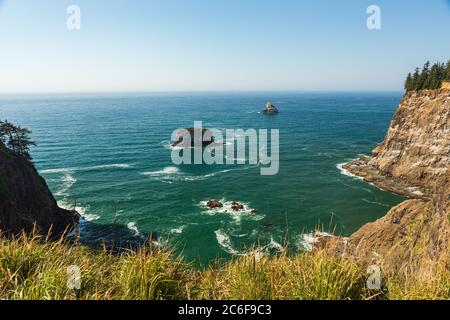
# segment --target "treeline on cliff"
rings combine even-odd
[[[443,81],[450,81],[450,59],[447,64],[443,63],[436,63],[431,66],[429,61],[426,62],[422,69],[417,67],[413,73],[408,73],[405,83],[405,87],[406,91],[420,90],[425,89],[439,89],[441,86]]]

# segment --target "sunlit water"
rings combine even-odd
[[[222,94],[179,94],[52,96],[0,97],[0,117],[25,126],[33,131],[32,137],[39,145],[32,150],[35,164],[61,205],[71,207],[75,205],[87,221],[82,230],[83,241],[90,243],[116,237],[128,238],[153,236],[161,244],[176,245],[188,259],[203,261],[213,258],[245,253],[258,242],[263,249],[278,251],[289,241],[291,248],[301,249],[307,247],[308,236],[303,235],[320,224],[328,231],[332,216],[332,228],[337,234],[348,235],[366,223],[382,216],[394,205],[401,201],[400,197],[382,191],[357,179],[342,174],[337,165],[363,154],[368,154],[384,136],[396,107],[401,97],[401,93],[328,93]],[[187,165],[177,166],[171,162],[170,137],[174,129],[193,126],[195,120],[202,120],[205,127],[226,128],[274,128],[280,130],[280,170],[276,176],[260,176],[260,166],[251,164],[228,166]],[[245,212],[232,214],[205,209],[204,202],[209,199],[243,202],[247,208]],[[268,100],[281,109],[279,116],[263,116],[260,111]],[[252,209],[258,210],[256,215],[247,214]]]

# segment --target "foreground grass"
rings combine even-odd
[[[393,276],[385,279],[386,288],[377,292],[366,290],[366,269],[354,262],[337,257],[331,257],[320,251],[292,256],[282,255],[260,258],[258,254],[239,257],[225,263],[218,261],[205,270],[197,270],[181,258],[177,258],[169,251],[147,249],[125,252],[115,255],[105,250],[93,250],[82,246],[64,243],[63,239],[54,243],[42,237],[22,235],[12,239],[0,239],[0,299],[179,299],[388,299],[450,299],[450,276],[448,271],[438,274],[428,282],[402,281]],[[67,268],[74,265],[81,270],[81,287],[78,291],[67,287],[68,273]]]

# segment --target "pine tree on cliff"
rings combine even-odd
[[[442,83],[445,79],[446,73],[446,66],[444,63],[440,63],[438,64],[437,75],[438,81],[436,89],[438,89],[441,87]]]
[[[411,73],[408,73],[408,75],[405,82],[405,89],[406,91],[410,91],[413,90],[413,79]]]
[[[425,84],[428,78],[430,70],[430,63],[431,62],[427,61],[424,66],[421,73],[420,74],[419,80],[417,86],[416,85],[417,90],[425,89]]]
[[[439,78],[439,65],[437,64],[433,64],[428,74],[428,76],[423,85],[423,89],[438,89],[440,86],[441,81]]]
[[[444,80],[449,81],[450,81],[450,59],[447,64],[445,77]]]
[[[420,90],[421,85],[420,82],[420,72],[419,68],[416,68],[414,73],[412,77],[411,90]]]
[[[2,144],[3,144],[16,154],[21,156],[29,160],[32,160],[29,150],[30,146],[36,145],[30,138],[31,131],[27,129],[20,126],[16,126],[6,120],[4,121],[0,121],[0,140]]]

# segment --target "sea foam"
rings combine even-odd
[[[140,234],[139,230],[138,229],[135,222],[130,222],[127,224],[127,228],[135,233],[135,236],[139,236]]]

